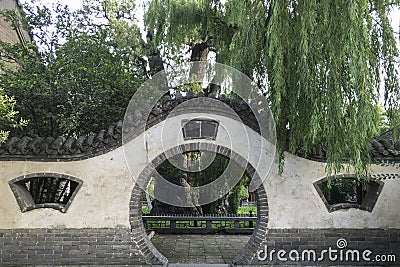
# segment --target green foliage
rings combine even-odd
[[[200,171],[196,172],[186,172],[175,167],[171,162],[167,160],[157,168],[158,173],[162,175],[166,179],[172,183],[179,184],[178,179],[185,176],[191,186],[196,187],[202,186],[210,183],[214,181],[222,175],[228,166],[229,159],[224,156],[218,154],[208,166]],[[238,210],[240,200],[247,199],[248,197],[248,191],[244,185],[248,182],[247,176],[243,176],[240,180],[231,190],[228,194],[220,199],[208,204],[202,206],[203,214],[225,214],[227,213],[236,214]],[[202,156],[207,152],[190,152],[183,154],[187,159],[189,165],[191,161],[201,161]],[[225,199],[228,198],[228,205],[225,204]],[[219,191],[219,188],[212,188],[215,190]]]
[[[353,195],[355,199],[356,191],[356,185],[357,181],[353,179],[349,179],[343,178],[341,179],[333,179],[329,181],[327,181],[321,184],[320,187],[329,204],[331,204],[344,203],[349,202],[348,197]]]
[[[186,1],[180,0],[175,1],[163,0],[150,1],[144,17],[145,23],[154,35],[154,44],[161,47],[166,57],[170,57],[179,62],[180,58],[178,54],[184,46],[203,41],[207,41],[210,46],[218,45],[218,57],[222,60],[227,57],[226,54],[229,53],[229,46],[235,31],[235,26],[231,24],[225,19],[224,6],[222,1],[206,0],[190,0]]]
[[[400,163],[388,161],[382,160],[380,164],[380,166],[390,167],[399,168],[400,168]]]
[[[378,130],[379,134],[380,134],[390,129],[389,121],[386,110],[385,109],[382,105],[378,105],[376,106],[375,106],[378,118]]]
[[[346,1],[310,1],[300,1],[292,6],[293,12],[288,11],[289,1],[273,1],[271,22],[267,28],[268,36],[268,54],[263,61],[268,70],[268,77],[271,83],[269,94],[272,101],[272,109],[276,117],[277,129],[283,133],[280,147],[283,148],[282,140],[289,140],[289,151],[294,152],[300,148],[307,153],[312,153],[317,150],[325,150],[328,162],[327,173],[340,171],[342,159],[348,158],[350,163],[354,166],[359,177],[365,173],[369,159],[369,141],[377,133],[378,121],[374,106],[378,103],[380,79],[379,70],[381,66],[379,58],[387,56],[383,63],[386,75],[386,91],[393,91],[388,100],[400,97],[393,89],[398,87],[396,71],[391,67],[397,52],[394,36],[385,33],[392,32],[387,17],[388,7],[380,6],[381,1],[354,1],[350,3]],[[374,23],[375,15],[381,23]],[[370,10],[380,10],[375,12]]]
[[[243,183],[244,182],[242,182],[239,188],[238,198],[241,200],[245,200],[248,199],[249,195],[249,193],[247,189]],[[247,178],[246,180],[248,180]]]
[[[7,138],[9,134],[9,131],[2,130],[2,129],[9,128],[13,128],[23,126],[27,124],[27,121],[22,119],[19,122],[15,120],[15,116],[19,113],[14,109],[15,105],[15,101],[13,97],[10,97],[6,95],[4,95],[3,89],[0,88],[0,143],[4,142]]]
[[[183,177],[187,177],[187,181],[191,186],[196,187],[204,185],[210,183],[220,176],[224,171],[229,161],[225,156],[217,155],[214,159],[212,163],[206,168],[199,172],[187,172],[177,168],[170,162],[172,161],[167,160],[157,168],[158,173],[162,175],[166,179],[172,183],[179,185],[179,178]],[[221,201],[215,201],[202,207],[204,215],[205,214],[219,213],[224,212],[219,210],[221,207]],[[194,162],[201,162],[202,152],[187,152],[189,153],[182,154],[184,159],[186,159],[186,164],[188,165]]]
[[[258,207],[250,205],[252,206],[242,206],[238,208],[237,214],[244,214],[249,215],[251,210],[253,216],[256,216],[257,214],[257,208]]]
[[[24,130],[23,134],[46,136],[79,135],[106,128],[117,121],[122,119],[130,98],[147,76],[146,63],[143,53],[145,45],[135,21],[132,1],[107,0],[94,2],[86,1],[83,8],[73,13],[67,7],[60,4],[55,5],[53,11],[45,6],[24,5],[25,15],[18,15],[19,22],[29,28],[36,41],[27,45],[0,43],[0,51],[3,61],[7,60],[9,64],[2,64],[0,70],[0,84],[8,95],[13,95],[17,101],[16,109],[20,111],[20,116],[30,120],[29,126]]]
[[[142,205],[142,213],[143,215],[151,213],[150,212],[150,208],[144,205]]]
[[[240,201],[248,198],[248,192],[245,186],[244,186],[246,182],[248,179],[245,175],[235,186],[229,193],[228,198],[228,204],[229,202],[228,209],[228,213],[231,214],[237,214],[240,206]]]
[[[284,161],[284,151],[307,154],[324,154],[327,159],[327,171],[329,175],[339,172],[344,168],[342,164],[345,158],[354,167],[358,177],[367,177],[369,162],[369,141],[378,134],[381,127],[381,117],[376,108],[381,98],[384,100],[384,107],[389,127],[393,127],[400,124],[400,95],[397,63],[398,51],[395,38],[388,15],[392,7],[400,5],[400,0],[365,0],[347,1],[343,0],[303,1],[278,0],[232,1],[205,0],[201,1],[165,0],[152,0],[149,4],[145,22],[149,30],[155,33],[155,43],[168,51],[177,51],[192,40],[197,40],[206,34],[213,37],[213,45],[218,52],[217,61],[237,68],[255,80],[267,97],[276,122],[280,163]]]

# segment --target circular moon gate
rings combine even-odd
[[[146,166],[139,176],[137,181],[141,184],[146,184],[150,181],[154,168],[159,166],[167,159],[182,153],[194,151],[202,151],[213,152],[228,157],[244,169],[247,174],[253,176],[253,179],[261,179],[255,168],[246,161],[244,157],[235,152],[230,149],[220,145],[200,142],[194,142],[175,147],[162,153]],[[157,250],[148,238],[145,229],[142,219],[142,197],[144,192],[140,185],[136,182],[132,192],[130,203],[130,223],[132,229],[140,229],[139,236],[135,240],[141,251],[146,259],[146,264],[167,264],[168,260]],[[233,259],[232,264],[250,264],[265,237],[267,232],[268,214],[268,204],[266,192],[263,184],[256,190],[257,204],[257,220],[255,228],[250,239],[236,257]]]
[[[141,198],[152,176],[157,175],[158,181],[163,180],[163,189],[164,193],[157,196],[158,200],[171,205],[183,207],[190,207],[193,203],[185,203],[181,199],[176,202],[176,196],[182,195],[187,190],[183,187],[174,185],[157,173],[157,167],[165,161],[186,152],[197,151],[204,151],[222,155],[236,163],[243,172],[236,172],[230,163],[222,175],[212,182],[194,189],[199,196],[199,205],[210,203],[229,192],[245,172],[250,179],[249,187],[251,191],[257,190],[258,200],[258,215],[256,227],[250,240],[232,262],[238,264],[247,264],[251,262],[266,235],[268,206],[264,184],[274,164],[276,148],[276,136],[274,119],[265,98],[249,77],[237,70],[228,66],[217,63],[199,62],[192,62],[188,64],[182,64],[174,67],[175,77],[170,77],[163,71],[158,73],[144,83],[136,91],[129,104],[125,114],[122,130],[122,140],[125,162],[132,177],[136,179],[130,203],[130,223],[133,231],[140,234],[134,240],[145,257],[148,264],[164,264],[169,261],[158,252],[147,237],[142,220],[141,205]],[[172,112],[168,118],[153,127],[147,124],[154,109],[158,115],[169,109],[158,106],[159,101],[165,97],[171,88],[179,88],[194,84],[202,84],[222,86],[226,83],[230,93],[239,97],[240,110],[249,108],[249,113],[241,118],[230,106],[206,96],[187,101],[177,106],[178,112]],[[190,120],[207,118],[220,125],[221,133],[216,134],[213,139],[199,140],[204,136],[200,135],[191,141],[180,135],[186,132],[185,122],[190,114],[195,115]],[[249,115],[256,125],[256,129],[246,127],[243,118],[248,120]],[[200,75],[199,70],[205,70],[207,75]],[[175,166],[184,171],[185,166]],[[183,114],[182,118],[173,114]],[[204,113],[204,107],[209,111]],[[179,102],[179,98],[174,99]]]
[[[164,136],[164,131],[159,134],[155,131],[147,135],[148,119],[153,109],[158,105],[158,101],[164,97],[170,88],[178,88],[196,83],[203,84],[206,78],[208,85],[214,84],[220,86],[228,82],[227,88],[233,94],[239,97],[241,107],[247,107],[251,110],[251,114],[258,125],[258,135],[250,140],[251,130],[246,127],[239,115],[227,105],[211,98],[203,97],[186,101],[178,106],[184,106],[187,113],[201,114],[201,110],[208,106],[218,106],[222,116],[231,117],[242,123],[231,131],[227,131],[226,146],[231,150],[241,149],[242,157],[252,163],[259,173],[259,179],[255,179],[250,173],[250,190],[254,191],[265,181],[274,163],[276,148],[275,149],[276,140],[275,123],[267,101],[260,91],[246,75],[235,69],[228,66],[216,63],[210,64],[206,62],[193,62],[188,65],[182,64],[174,67],[174,71],[179,74],[171,79],[165,71],[159,72],[140,86],[135,93],[128,106],[124,118],[122,134],[122,140],[126,164],[132,177],[139,177],[141,169],[138,165],[140,159],[143,167],[150,160],[149,151],[157,151],[161,148],[165,150],[171,147],[178,147],[182,144],[187,144],[181,140],[178,133],[174,134],[175,140],[171,135],[173,131],[181,128],[174,125],[167,125],[170,120],[166,119],[162,129],[166,128],[168,134]],[[164,192],[169,192],[157,196],[158,200],[171,205],[184,207],[194,205],[183,199],[179,199],[173,196],[184,194],[186,190],[195,190],[199,197],[199,205],[211,203],[225,194],[238,182],[242,174],[232,168],[229,163],[225,172],[217,179],[206,185],[188,189],[171,183],[155,172],[159,181],[163,181]],[[204,77],[198,73],[191,70],[206,69],[209,74]],[[146,191],[148,186],[140,179],[136,182]],[[147,154],[147,159],[140,158],[139,150]],[[226,124],[221,126],[230,128],[230,125]],[[144,140],[135,142],[138,137]],[[182,170],[186,168],[183,166],[178,166]],[[257,142],[256,148],[253,142]],[[154,165],[152,171],[156,171]],[[239,142],[233,141],[238,138]],[[236,136],[231,136],[233,132]]]

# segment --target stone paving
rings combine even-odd
[[[219,234],[211,235],[162,235],[156,234],[151,240],[155,247],[168,259],[169,263],[192,264],[200,263],[215,264],[224,264],[231,263],[234,257],[238,254],[248,241],[251,235],[223,235]]]

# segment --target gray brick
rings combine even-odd
[[[132,236],[129,229],[124,229],[117,228],[113,229],[52,229],[51,231],[44,229],[30,229],[0,230],[0,262],[5,264],[18,265],[24,264],[33,265],[42,265],[87,264],[104,265],[118,264],[129,265],[142,264],[145,259],[132,241]],[[100,246],[98,240],[106,240]]]

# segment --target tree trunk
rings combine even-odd
[[[209,51],[209,46],[206,40],[203,42],[195,43],[195,44],[191,46],[191,62],[198,61],[207,61],[207,59]],[[195,74],[195,76],[197,81],[203,81],[205,74],[205,68],[201,67],[197,65],[198,66],[193,66],[191,70],[190,71],[190,77],[194,77]]]

